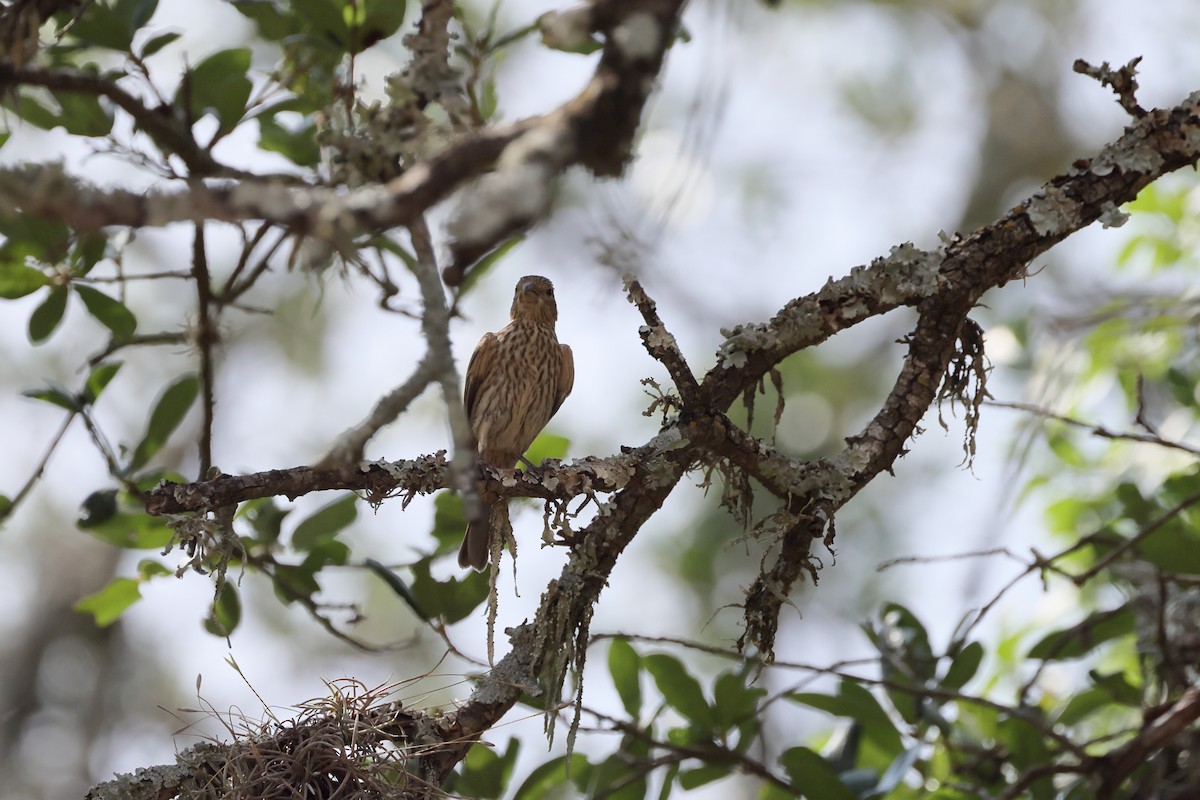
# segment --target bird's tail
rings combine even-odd
[[[469,522],[459,551],[458,560],[460,567],[470,567],[478,571],[484,571],[488,566],[493,536],[503,536],[504,523],[507,519],[507,504],[502,501],[489,506],[487,515],[481,519]]]

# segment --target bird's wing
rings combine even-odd
[[[468,364],[465,380],[464,395],[464,401],[466,413],[469,420],[474,419],[474,408],[481,392],[482,387],[488,380],[495,367],[498,339],[495,333],[488,332],[484,334],[479,341]]]
[[[574,381],[575,373],[573,354],[571,348],[565,344],[560,344],[561,368],[555,395],[555,399],[551,415],[555,414],[572,390]]]

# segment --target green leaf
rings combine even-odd
[[[69,35],[87,45],[125,52],[129,52],[133,32],[130,28],[129,19],[118,13],[116,7],[96,2],[86,4],[85,11],[68,28]]]
[[[0,523],[12,513],[14,506],[13,501],[8,497],[6,495],[0,494]]]
[[[200,386],[199,379],[194,375],[186,375],[178,379],[165,390],[158,400],[151,414],[145,435],[136,447],[128,469],[132,472],[142,468],[162,447],[186,415],[197,397]]]
[[[875,743],[891,758],[903,751],[903,743],[899,732],[877,699],[864,687],[848,679],[841,681],[837,696],[814,693],[790,693],[787,698],[837,716],[847,717],[858,721],[862,726],[863,735]]]
[[[608,659],[609,670],[615,687],[626,711],[635,722],[640,714],[641,703],[640,680],[640,657],[626,639],[615,638],[611,641]]]
[[[343,12],[345,7],[341,0],[292,0],[291,7],[293,11],[305,24],[305,30],[311,33],[314,40],[323,41],[343,51],[349,49],[351,37],[347,19]]]
[[[976,673],[984,655],[984,647],[978,642],[970,642],[961,649],[953,658],[951,665],[941,682],[943,687],[953,690],[961,689]]]
[[[308,598],[320,591],[320,586],[316,580],[315,573],[302,566],[284,565],[278,565],[273,576],[273,587],[276,595],[281,602],[287,605],[302,597]]]
[[[429,569],[433,558],[424,558],[413,565],[412,593],[420,600],[421,609],[430,618],[441,619],[448,625],[468,617],[486,599],[488,592],[488,581],[485,573],[471,572],[461,577],[452,577],[442,581],[434,580]]]
[[[356,496],[351,493],[322,507],[300,522],[294,530],[292,536],[292,547],[304,551],[310,550],[322,542],[330,540],[340,531],[353,523],[357,516]]]
[[[793,786],[801,790],[804,797],[810,800],[854,800],[855,796],[845,785],[823,757],[806,747],[794,747],[782,752],[779,761],[786,771]]]
[[[269,497],[254,499],[243,503],[238,513],[238,517],[245,517],[257,535],[258,540],[267,545],[273,545],[279,538],[283,519],[290,513],[290,509],[281,509],[275,504],[274,499]]]
[[[879,636],[875,642],[887,659],[899,657],[903,665],[908,668],[906,677],[910,680],[931,680],[934,676],[937,661],[933,656],[926,629],[914,614],[902,605],[895,603],[886,603],[880,614]]]
[[[357,35],[358,46],[365,49],[395,33],[403,22],[406,11],[406,0],[365,0],[363,7],[365,11],[358,26]]]
[[[70,254],[71,269],[74,275],[82,277],[87,275],[99,260],[104,257],[108,242],[107,238],[103,233],[95,232],[78,236],[75,241]]]
[[[316,166],[320,161],[320,148],[317,144],[315,122],[306,118],[301,126],[293,130],[282,125],[272,116],[259,117],[259,147],[263,150],[280,154],[298,166],[307,167]]]
[[[1074,726],[1098,710],[1112,707],[1112,697],[1107,691],[1097,688],[1088,688],[1072,696],[1053,721],[1057,724],[1068,726]]]
[[[331,538],[320,542],[311,549],[302,563],[302,567],[314,574],[327,566],[344,566],[348,561],[350,552],[349,547],[344,543]]]
[[[413,591],[403,579],[385,565],[372,558],[364,560],[364,566],[387,584],[390,589],[405,602],[420,619],[427,622],[431,619],[429,615],[423,608]]]
[[[29,294],[41,288],[49,283],[47,276],[41,271],[3,257],[0,250],[0,298],[9,299],[16,299]],[[5,249],[11,243],[5,242]]]
[[[82,285],[75,285],[74,289],[86,306],[90,314],[108,328],[116,339],[128,339],[136,329],[137,321],[131,311],[119,301],[91,287]]]
[[[4,105],[14,111],[21,119],[38,128],[45,130],[52,130],[60,124],[60,119],[56,112],[47,107],[44,101],[53,96],[47,92],[40,92],[35,95],[32,91],[25,89],[14,95],[4,100]]]
[[[80,404],[72,394],[62,387],[52,384],[46,388],[33,390],[25,390],[21,392],[23,396],[43,401],[72,412],[77,412],[81,410]]]
[[[141,598],[138,580],[127,578],[116,578],[100,590],[79,600],[73,607],[75,611],[92,615],[96,624],[100,627],[107,627],[113,623],[134,603]]]
[[[266,40],[277,41],[298,34],[303,30],[303,20],[293,12],[285,13],[289,9],[279,6],[272,0],[231,0],[231,4],[239,12],[256,23],[259,32]]]
[[[1117,637],[1131,634],[1134,630],[1134,614],[1127,606],[1112,610],[1094,612],[1078,624],[1070,628],[1053,632],[1043,637],[1028,653],[1028,658],[1047,660],[1067,660],[1077,658],[1089,653],[1101,644]]]
[[[58,263],[66,253],[71,240],[71,231],[64,222],[25,215],[12,215],[10,210],[0,210],[0,233],[9,238],[0,249],[0,264],[8,262],[21,265],[28,256],[48,263]]]
[[[690,675],[679,660],[667,654],[652,654],[641,658],[646,670],[654,677],[657,686],[668,705],[674,708],[687,719],[707,731],[712,731],[715,726],[714,714],[704,696],[698,681]]]
[[[475,743],[468,751],[454,786],[454,794],[484,800],[492,800],[501,796],[509,781],[520,747],[520,740],[510,738],[508,746],[502,755],[489,746],[481,743]]]
[[[228,582],[222,584],[220,593],[204,623],[205,630],[216,636],[227,637],[234,631],[240,622],[242,613],[239,595],[235,587]]]
[[[111,131],[113,124],[113,115],[95,95],[65,91],[54,93],[60,107],[58,122],[68,133],[79,136],[96,137],[106,136]]]
[[[1092,669],[1088,674],[1097,687],[1106,692],[1112,700],[1119,704],[1139,709],[1144,703],[1142,689],[1130,684],[1122,672],[1102,673]]]
[[[85,529],[92,528],[109,521],[116,515],[118,507],[117,495],[118,489],[93,491],[83,502],[77,522],[78,527]]]
[[[138,575],[143,581],[154,577],[168,576],[172,576],[176,573],[171,569],[157,561],[150,559],[144,559],[138,563]]]
[[[756,715],[758,701],[767,694],[766,689],[746,686],[746,674],[739,672],[725,672],[718,677],[714,686],[714,697],[713,710],[719,726],[723,730],[728,730],[743,723]]]
[[[150,57],[180,38],[181,34],[174,32],[167,32],[150,38],[143,44],[139,57],[144,60]]]
[[[690,791],[701,786],[723,779],[731,775],[733,771],[732,766],[724,765],[707,765],[682,772],[678,778],[679,786],[686,791]]]
[[[185,78],[176,96],[176,105],[185,100],[193,120],[198,119],[206,113],[212,112],[218,120],[220,134],[228,133],[242,120],[253,85],[247,75],[251,62],[251,52],[244,47],[220,51],[209,56],[198,64]]]
[[[143,513],[118,510],[114,515],[102,521],[87,517],[82,512],[78,525],[89,534],[100,540],[124,549],[162,549],[172,540],[172,531],[159,518]]]
[[[64,315],[67,303],[68,291],[64,286],[52,286],[43,301],[33,312],[28,322],[28,333],[30,340],[33,344],[39,344],[47,339],[59,325]]]
[[[547,433],[538,435],[526,453],[526,457],[533,465],[538,465],[548,459],[561,459],[566,455],[570,440],[565,437]]]
[[[1009,716],[1001,719],[997,731],[997,742],[1006,746],[1011,764],[1022,772],[1046,763],[1049,758],[1048,739],[1042,726],[1020,717]],[[1041,789],[1033,788],[1032,797],[1053,797],[1053,793],[1045,793],[1051,787],[1048,781],[1043,783]],[[1048,774],[1046,778],[1053,777]]]
[[[456,494],[449,491],[444,491],[435,496],[435,504],[434,527],[432,533],[438,542],[436,553],[441,554],[457,551],[466,529],[466,519],[462,509],[461,498]]]
[[[82,402],[86,405],[93,404],[98,398],[122,366],[123,362],[119,361],[103,362],[93,368],[86,381],[81,397]]]
[[[648,758],[648,744],[643,736],[624,736],[616,752],[590,770],[583,771],[575,781],[586,797],[602,797],[606,800],[644,800],[648,789],[645,773],[638,765]]]
[[[583,771],[588,765],[585,757],[577,752],[569,756],[558,756],[533,769],[515,793],[514,800],[550,800],[564,796],[558,790],[568,782],[568,772],[572,775],[576,775]]]
[[[131,36],[149,21],[157,8],[158,0],[117,0],[114,6],[115,13],[125,24]]]
[[[1054,454],[1062,461],[1069,466],[1077,468],[1084,468],[1089,463],[1087,459],[1066,433],[1058,432],[1047,435],[1047,442]]]

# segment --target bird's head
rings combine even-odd
[[[517,283],[511,313],[512,318],[544,324],[553,324],[558,317],[553,284],[547,278],[535,275],[522,277]]]

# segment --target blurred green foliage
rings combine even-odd
[[[1174,277],[1177,291],[1123,290],[1072,323],[1078,370],[1054,375],[1078,397],[1038,419],[1025,501],[1042,503],[1047,526],[1063,543],[1061,552],[1022,559],[1025,579],[1071,595],[1076,618],[1050,631],[1037,622],[984,641],[978,611],[945,642],[933,641],[921,619],[900,602],[886,602],[861,630],[874,655],[854,668],[724,661],[689,644],[610,639],[606,667],[622,713],[584,708],[616,743],[549,759],[518,775],[519,742],[473,746],[447,791],[477,797],[542,798],[575,795],[612,798],[666,797],[743,775],[757,782],[760,798],[1086,798],[1098,795],[1090,760],[1118,752],[1153,712],[1162,712],[1199,681],[1196,608],[1200,606],[1200,477],[1192,432],[1200,405],[1200,348],[1197,341],[1197,184],[1190,176],[1149,186],[1129,208],[1131,231],[1113,266],[1134,280]],[[412,560],[392,565],[356,556],[349,539],[364,500],[345,494],[302,517],[273,498],[248,501],[227,521],[150,517],[142,508],[144,493],[161,480],[187,481],[164,470],[163,457],[205,398],[201,373],[162,376],[162,393],[144,401],[146,429],[136,443],[110,445],[92,412],[110,383],[125,378],[112,354],[138,340],[140,308],[127,303],[122,246],[114,230],[78,231],[31,215],[1,214],[0,299],[26,311],[29,343],[49,343],[70,315],[86,313],[109,340],[98,354],[82,362],[78,389],[50,384],[24,392],[86,426],[108,466],[110,482],[90,492],[78,513],[78,529],[117,548],[184,552],[186,565],[219,576],[203,625],[214,636],[229,637],[247,613],[229,570],[245,570],[269,583],[280,603],[302,605],[332,629],[320,584],[325,570],[355,568],[370,572],[409,607],[413,617],[437,628],[476,614],[489,595],[487,577],[476,573],[440,578],[440,564],[456,550],[466,521],[456,495],[438,495],[430,537],[414,541]],[[4,94],[7,121],[108,143],[120,108],[148,143],[140,158],[176,180],[202,180],[232,174],[215,161],[214,146],[244,125],[256,131],[259,149],[284,158],[294,179],[318,181],[321,157],[377,124],[380,109],[356,101],[353,58],[399,32],[409,8],[388,0],[231,0],[274,56],[273,70],[255,65],[255,47],[230,47],[208,54],[169,77],[169,96],[151,78],[179,40],[152,0],[89,2],[77,17],[62,11],[35,67]],[[832,362],[804,353],[779,364],[779,378],[731,416],[797,459],[827,456],[887,387],[880,351]],[[501,31],[495,5],[488,15],[459,11],[456,56],[468,65],[470,120],[480,125],[500,114],[493,66],[512,44],[545,29],[538,19]],[[708,609],[718,579],[752,572],[756,558],[731,567],[729,519],[709,514],[690,527],[668,564]],[[914,125],[908,83],[893,76],[878,84],[849,86],[845,98],[871,124],[901,133]],[[154,557],[74,605],[102,627],[118,621],[152,579],[177,573]],[[1200,754],[1170,744],[1147,755],[1109,796],[1135,797],[1144,780],[1183,786]],[[200,288],[220,314],[268,268],[244,269],[258,240],[249,235],[245,263]],[[779,739],[766,722],[804,713],[837,731],[805,741]],[[527,454],[535,464],[567,456],[568,439],[545,433]],[[354,244],[411,265],[414,256],[402,245],[383,236]],[[203,344],[203,325],[155,344]],[[1034,347],[1033,319],[1011,324],[1025,350]],[[405,123],[415,128],[444,121],[423,106]],[[805,676],[780,690],[759,671]],[[12,514],[23,493],[0,497],[0,522]],[[809,416],[787,417],[804,400],[793,387],[806,387]],[[587,54],[597,43],[544,44]],[[1052,667],[1065,667],[1070,681],[1043,680]],[[520,243],[515,239],[489,257],[488,267]],[[1031,357],[1020,368],[1054,370]],[[391,282],[378,278],[386,302]]]

